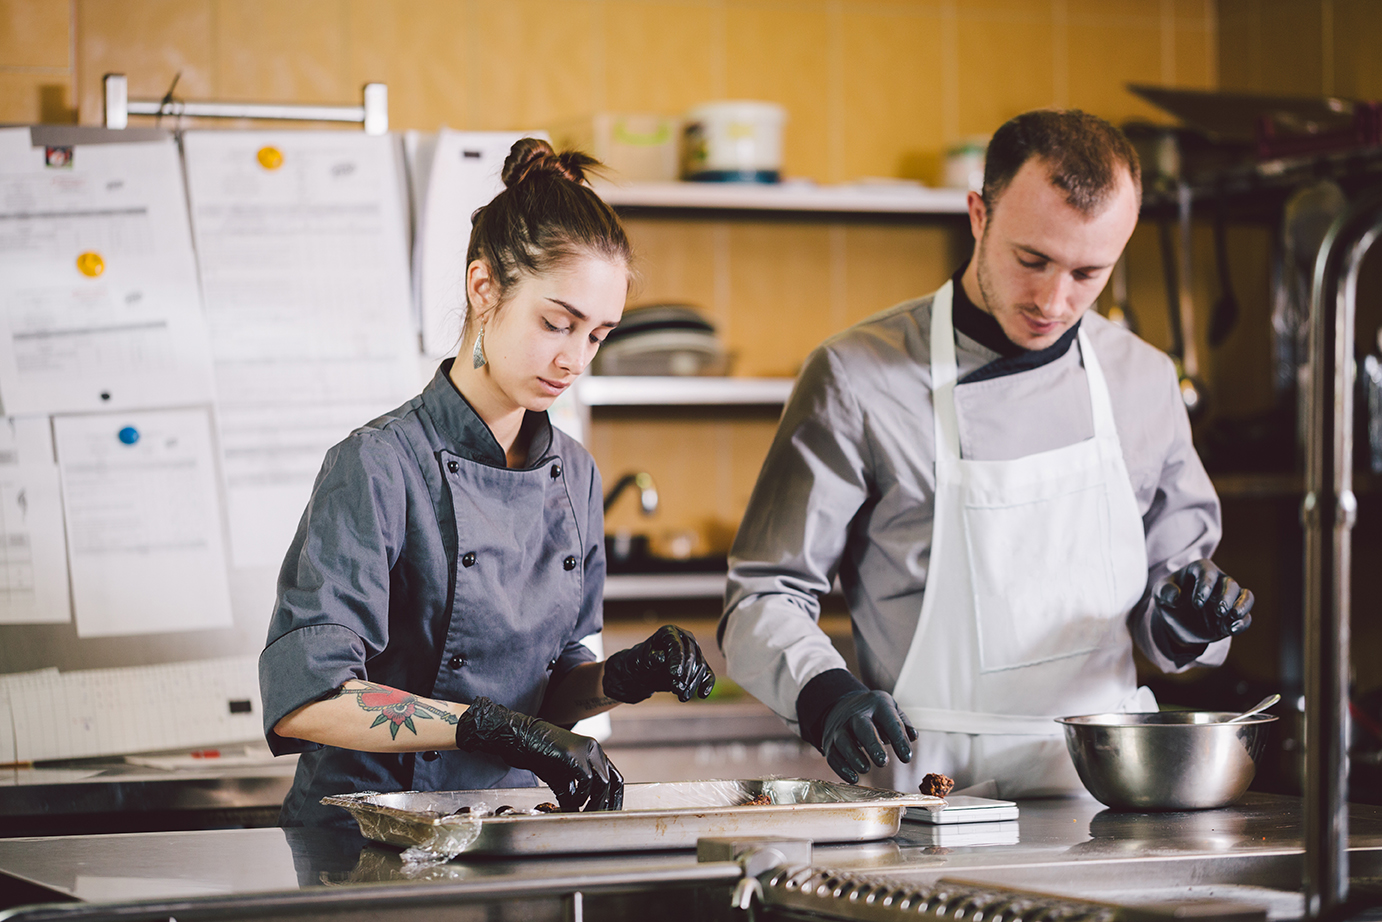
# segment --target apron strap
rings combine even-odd
[[[1087,332],[1082,324],[1077,334],[1077,338],[1086,375],[1091,403],[1093,428],[1095,437],[1102,440],[1114,439],[1116,445],[1117,433],[1115,418],[1110,395],[1100,363],[1090,342]]]
[[[954,391],[958,377],[958,370],[952,320],[953,280],[947,282],[933,294],[930,337],[930,368],[933,399],[934,431],[938,469],[937,476],[941,476],[942,465],[947,469],[960,458],[957,417],[954,398]]]

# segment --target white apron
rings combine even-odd
[[[1107,385],[1084,329],[1077,334],[1092,404],[1093,439],[1010,461],[975,461],[961,458],[954,395],[957,375],[952,318],[952,282],[937,291],[932,304],[931,357],[935,418],[936,482],[930,563],[919,623],[892,694],[920,733],[910,765],[890,759],[892,787],[912,792],[927,771],[951,775],[959,789],[994,781],[998,797],[1065,795],[1082,789],[1054,717],[1124,710],[1156,710],[1150,691],[1138,690],[1126,616],[1145,590],[1147,563],[1143,525],[1119,443]]]

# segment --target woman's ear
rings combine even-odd
[[[498,284],[487,263],[482,259],[476,259],[467,266],[466,279],[466,289],[467,301],[475,317],[483,322],[488,320],[498,300]]]

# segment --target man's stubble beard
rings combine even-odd
[[[976,281],[982,299],[984,303],[976,306],[998,321],[994,308],[996,300],[987,282],[985,267],[986,246],[988,237],[988,224],[986,223],[984,231],[979,241],[974,254],[976,274]],[[1009,338],[1004,330],[1004,338]]]

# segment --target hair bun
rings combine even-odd
[[[525,181],[541,177],[565,179],[578,184],[584,183],[588,170],[600,164],[597,160],[578,151],[563,151],[559,155],[547,141],[537,138],[520,138],[512,147],[503,167],[501,177],[506,187],[511,188]]]

